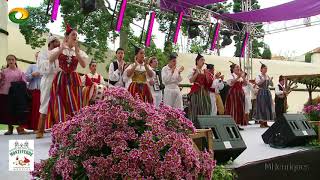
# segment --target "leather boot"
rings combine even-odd
[[[12,125],[8,125],[8,131],[3,134],[6,135],[12,135],[13,133],[13,126]]]
[[[38,126],[38,130],[36,134],[36,138],[38,139],[43,138],[44,134],[44,128],[45,124],[42,118],[39,120]]]

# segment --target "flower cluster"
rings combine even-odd
[[[192,142],[188,135],[195,131],[192,122],[185,117],[183,112],[161,104],[158,110],[152,105],[133,98],[127,90],[120,88],[110,88],[105,93],[105,100],[98,102],[94,105],[83,108],[80,112],[66,122],[54,126],[52,132],[52,143],[49,152],[49,159],[43,161],[35,164],[35,169],[31,174],[36,179],[107,179],[195,179],[199,178],[210,179],[215,165],[211,152],[198,152],[193,149]]]
[[[316,105],[306,105],[303,109],[303,111],[305,114],[309,119],[309,120],[314,121],[319,121],[320,119],[320,103]]]

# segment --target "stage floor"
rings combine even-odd
[[[244,128],[245,130],[240,132],[248,148],[237,158],[234,161],[229,167],[238,167],[246,164],[252,162],[264,159],[266,159],[296,152],[300,150],[305,150],[305,147],[299,147],[279,149],[272,148],[268,145],[263,142],[261,135],[268,129],[263,129],[256,125],[250,125]],[[0,145],[1,149],[0,154],[0,179],[19,180],[30,179],[31,177],[28,172],[12,172],[8,171],[8,149],[8,140],[34,139],[35,145],[35,161],[38,162],[42,159],[48,158],[48,152],[51,142],[50,133],[45,133],[45,138],[41,139],[35,139],[35,134],[23,135],[17,135],[5,136],[2,134],[6,131],[0,131]]]
[[[268,128],[260,128],[259,125],[249,125],[245,127],[242,127],[246,130],[240,132],[245,143],[247,147],[247,148],[239,157],[235,159],[233,163],[228,166],[229,167],[233,167],[231,168],[242,166],[248,163],[261,160],[284,155],[292,153],[299,151],[306,150],[306,148],[304,147],[294,147],[279,149],[273,148],[263,142],[263,140],[261,136],[267,129]],[[271,123],[267,123],[271,126],[273,124]]]

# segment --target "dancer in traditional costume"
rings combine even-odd
[[[200,115],[210,115],[212,110],[209,89],[213,81],[209,72],[205,69],[203,69],[204,63],[205,65],[205,60],[203,56],[199,54],[196,58],[196,68],[187,76],[191,84],[192,82],[191,90],[189,93],[190,104],[188,117],[191,119],[194,124],[196,128],[199,128],[199,124],[197,120],[197,116]]]
[[[98,86],[96,85],[101,85],[101,86],[104,90],[105,86],[105,82],[103,76],[102,76],[96,72],[97,63],[95,61],[91,61],[89,65],[90,73],[87,74],[82,76],[81,78],[82,82],[83,87],[84,85],[83,92],[83,105],[86,106],[90,104],[90,99],[91,101],[92,97],[97,91]],[[99,93],[101,93],[100,91]]]
[[[17,66],[16,62],[17,58],[13,55],[8,55],[6,58],[7,64],[6,68],[1,70],[0,75],[0,124],[8,124],[8,131],[3,134],[6,135],[13,135],[13,125],[18,125],[17,130],[18,134],[26,134],[22,125],[27,121],[27,114],[20,111],[25,111],[27,107],[19,107],[19,112],[16,112],[12,107],[15,100],[22,101],[19,103],[24,103],[24,106],[28,106],[28,103],[23,95],[22,99],[15,99],[10,95],[13,93],[12,84],[16,82],[22,82],[26,83],[25,75]],[[16,97],[21,97],[22,94],[20,94]]]
[[[217,115],[218,109],[217,105],[217,98],[220,98],[219,100],[218,101],[221,100],[220,103],[222,103],[222,101],[220,96],[219,93],[220,90],[223,89],[224,85],[222,79],[221,81],[221,77],[223,79],[223,77],[220,72],[216,73],[215,72],[214,65],[212,64],[207,64],[206,63],[208,72],[210,72],[210,76],[212,79],[212,84],[209,89],[211,101],[212,111],[211,110],[211,115]],[[223,107],[223,104],[222,105]]]
[[[38,61],[37,64],[31,64],[28,68],[25,74],[26,74],[26,79],[28,82],[28,88],[29,92],[32,97],[31,111],[29,115],[29,120],[26,129],[30,129],[34,130],[34,131],[38,129],[38,124],[40,115],[39,111],[40,103],[40,89],[41,75],[38,66]],[[38,56],[39,51],[35,56],[37,62]]]
[[[247,84],[247,81],[245,77],[245,73],[241,71],[240,66],[236,64],[232,64],[230,67],[231,74],[231,78],[227,81],[230,87],[227,97],[226,101],[225,110],[225,114],[227,115],[231,115],[235,121],[237,125],[247,125],[248,123],[245,119],[245,95],[242,87]],[[238,126],[239,130],[243,130],[243,129]]]
[[[156,57],[151,57],[149,60],[149,64],[152,69],[155,73],[155,75],[153,79],[150,79],[148,83],[153,97],[155,106],[158,107],[159,107],[160,103],[162,102],[163,94],[164,85],[162,83],[162,77],[161,72],[158,68],[157,70],[158,65],[158,61]]]
[[[177,57],[175,54],[171,54],[169,58],[169,63],[165,66],[162,69],[162,80],[165,86],[164,93],[164,104],[165,104],[174,108],[183,109],[183,104],[182,95],[180,91],[179,84],[182,81],[181,72],[183,72],[184,68],[183,66],[179,68],[177,68]]]
[[[85,52],[84,52],[79,49],[78,40],[77,41],[78,34],[76,30],[67,25],[67,28],[65,36],[65,40],[62,46],[54,49],[50,51],[49,60],[52,65],[58,58],[60,68],[55,76],[51,90],[49,106],[48,113],[48,117],[49,123],[52,122],[54,123],[65,122],[67,115],[72,116],[83,107],[82,98],[82,94],[81,81],[80,77],[76,71],[78,63],[84,68],[85,68],[88,57]]]
[[[128,88],[129,91],[135,98],[138,94],[138,96],[142,101],[150,103],[153,103],[153,98],[149,87],[147,83],[151,79],[155,76],[155,74],[151,67],[149,66],[148,61],[145,57],[145,52],[143,48],[141,48],[135,47],[135,63],[131,64],[124,72],[123,79],[126,82],[131,82]]]
[[[278,120],[282,118],[284,113],[286,112],[286,108],[285,106],[286,102],[286,98],[287,92],[285,90],[285,80],[282,75],[279,78],[279,82],[277,86],[275,88],[275,104],[276,120]]]
[[[268,120],[272,120],[273,118],[273,109],[272,111],[273,106],[272,97],[271,93],[269,89],[269,86],[273,84],[272,79],[267,74],[267,66],[264,64],[262,64],[260,69],[261,73],[261,74],[257,76],[255,80],[257,85],[258,85],[259,89],[257,96],[257,102],[256,116],[256,120],[260,120],[260,127],[263,128],[269,127],[267,123]]]
[[[46,126],[48,128],[52,125],[47,122],[48,105],[50,100],[50,93],[54,77],[57,72],[59,68],[59,62],[57,59],[55,62],[51,63],[49,61],[49,52],[58,47],[60,47],[60,43],[59,39],[51,34],[50,34],[48,38],[48,46],[40,52],[37,59],[38,65],[39,70],[42,77],[41,79],[40,86],[40,106],[39,110],[40,114],[40,119],[38,125],[38,130],[36,136],[36,138],[42,138],[43,136],[44,130]]]
[[[247,82],[247,84],[243,86],[243,90],[245,95],[245,120],[248,122],[250,120],[249,116],[250,112],[252,109],[252,103],[251,99],[253,91],[254,91],[253,86],[250,82]],[[247,73],[245,73],[245,77],[247,78]]]
[[[124,60],[124,56],[125,54],[124,49],[120,48],[118,48],[116,52],[116,56],[117,60],[114,61],[110,64],[108,73],[109,75],[109,85],[115,86],[118,87],[126,87],[126,82],[123,81],[123,74],[125,70],[128,66]]]

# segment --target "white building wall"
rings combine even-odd
[[[7,56],[8,52],[8,37],[6,34],[0,33],[0,67],[5,64],[5,57]],[[1,0],[0,3],[0,28],[5,30],[8,31],[7,29],[8,17],[8,5],[7,1]]]
[[[312,53],[311,59],[311,63],[318,64],[320,64],[320,53],[314,53],[313,55]]]

